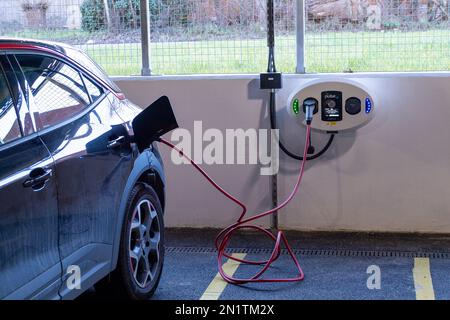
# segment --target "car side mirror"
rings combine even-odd
[[[155,141],[163,135],[179,127],[177,122],[170,102],[167,96],[162,96],[133,119],[132,124],[134,135],[134,141],[137,145],[140,151],[141,151],[149,147],[151,143]]]

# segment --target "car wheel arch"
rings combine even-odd
[[[164,184],[159,173],[153,168],[150,168],[150,169],[144,172],[143,173],[139,178],[136,183],[141,183],[149,185],[156,191],[157,195],[162,207],[164,213],[165,205],[165,203]]]
[[[165,207],[165,192],[164,194],[165,179],[162,165],[150,150],[146,150],[141,153],[135,161],[134,167],[128,178],[128,180],[123,192],[119,209],[117,214],[116,223],[116,227],[114,235],[113,250],[113,255],[111,261],[111,272],[116,268],[118,259],[121,235],[127,208],[126,207],[127,201],[135,185],[138,184],[151,185],[156,192],[160,200],[163,211]]]

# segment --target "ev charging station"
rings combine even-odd
[[[278,197],[276,192],[272,192],[274,208],[248,216],[246,205],[224,189],[216,182],[192,159],[172,143],[158,137],[158,141],[176,151],[190,162],[206,179],[211,185],[242,209],[241,213],[236,222],[221,231],[216,237],[215,244],[218,254],[218,260],[219,272],[223,279],[232,284],[242,284],[250,282],[292,282],[304,280],[304,273],[283,231],[277,230],[273,233],[259,226],[252,224],[255,220],[268,216],[274,216],[294,198],[300,186],[305,170],[306,161],[316,159],[325,153],[331,145],[336,134],[342,131],[356,129],[368,123],[375,113],[376,105],[373,98],[365,88],[355,82],[338,80],[312,81],[294,89],[287,103],[287,110],[298,125],[306,126],[304,150],[302,155],[297,155],[289,150],[283,143],[280,136],[279,146],[286,154],[295,159],[301,161],[297,181],[290,195],[278,205]],[[267,260],[257,261],[241,259],[228,254],[226,250],[233,235],[240,230],[252,230],[260,232],[274,241],[274,250]],[[260,75],[260,89],[269,91],[269,109],[271,129],[277,129],[276,112],[276,91],[283,88],[283,81],[282,74],[276,71],[275,56],[274,10],[273,0],[267,0],[268,37],[268,48],[269,52],[267,72]],[[298,272],[295,277],[285,278],[266,278],[262,276],[269,269],[272,263],[278,259],[281,253],[282,245],[285,246]],[[250,265],[261,265],[260,269],[254,276],[247,278],[237,278],[226,273],[223,266],[223,258]],[[321,151],[317,152],[311,144],[312,129],[330,134],[329,141]],[[275,188],[277,183],[275,175],[272,182]]]
[[[304,115],[306,111],[306,105],[311,104],[313,105],[314,120],[311,125],[312,129],[328,132],[340,132],[346,130],[356,129],[368,123],[374,117],[376,105],[373,97],[369,94],[368,89],[362,87],[362,85],[353,81],[337,79],[333,81],[327,80],[326,81],[320,80],[311,81],[295,89],[291,95],[286,105],[288,111],[291,116],[299,124],[304,125]]]

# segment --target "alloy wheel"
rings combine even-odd
[[[142,199],[135,207],[132,217],[129,235],[129,248],[130,268],[134,279],[137,285],[142,288],[146,288],[152,281],[155,278],[160,260],[160,247],[161,233],[159,219],[154,205],[147,199]]]

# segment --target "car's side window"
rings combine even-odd
[[[25,136],[29,135],[35,132],[34,121],[33,117],[29,110],[28,105],[27,92],[24,92],[21,84],[24,84],[25,80],[23,74],[20,72],[16,72],[21,68],[18,68],[18,64],[13,56],[8,56],[8,59],[3,60],[3,64],[4,72],[6,77],[10,83],[11,87],[11,92],[14,100],[16,100],[16,109],[17,115],[19,119],[19,123],[22,127],[22,135]]]
[[[16,112],[10,91],[5,77],[3,73],[0,68],[0,145],[7,143],[21,137],[21,133],[19,124]]]
[[[42,55],[18,54],[16,57],[31,89],[34,99],[34,105],[30,104],[30,108],[35,116],[36,124],[38,130],[44,129],[67,119],[75,115],[91,104],[87,93],[79,72],[63,62],[54,58]]]
[[[91,98],[92,102],[94,102],[98,100],[103,93],[103,89],[95,84],[83,75],[83,80],[85,84],[86,88],[87,91]]]

